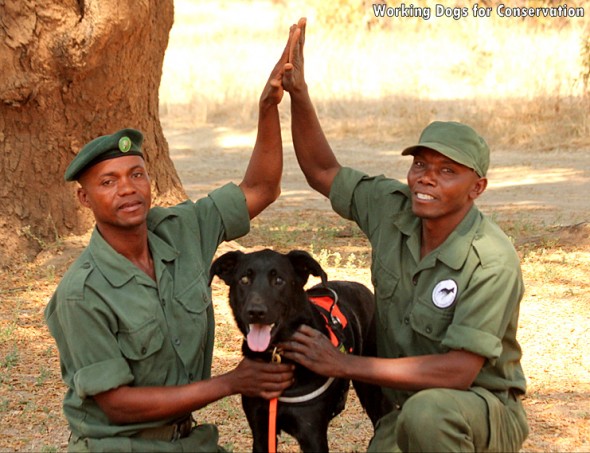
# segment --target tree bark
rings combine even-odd
[[[0,0],[0,232],[0,267],[8,264],[17,257],[31,257],[44,244],[62,235],[83,233],[93,224],[91,213],[80,207],[74,195],[77,184],[63,182],[63,173],[75,155],[90,139],[127,127],[139,128],[144,134],[144,149],[148,170],[152,178],[155,204],[170,204],[186,197],[171,160],[159,119],[159,89],[164,55],[173,21],[173,0]]]

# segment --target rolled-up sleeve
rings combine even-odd
[[[76,372],[73,379],[74,389],[78,397],[82,399],[131,383],[134,378],[125,359],[121,357],[92,364],[81,369]]]
[[[333,182],[330,193],[330,200],[334,211],[344,218],[351,220],[353,219],[353,198],[355,190],[358,184],[362,179],[367,177],[367,175],[359,171],[346,167],[340,169]]]
[[[250,228],[250,221],[245,196],[241,189],[233,183],[229,183],[211,192],[209,196],[213,201],[221,217],[225,233],[224,240],[229,241],[243,236],[249,232]]]
[[[60,350],[62,360],[67,366],[65,380],[70,383],[74,391],[79,398],[83,399],[114,388],[132,383],[134,378],[128,363],[121,354],[116,338],[110,326],[111,321],[101,308],[102,304],[101,300],[94,295],[92,291],[86,291],[84,299],[78,300],[68,300],[58,305],[55,315],[50,321],[50,325],[62,343]]]
[[[496,266],[478,270],[472,277],[469,288],[464,293],[460,304],[456,307],[453,323],[449,328],[442,344],[452,349],[464,349],[485,357],[493,364],[503,352],[502,340],[506,334],[506,330],[515,314],[523,291],[523,287],[519,272],[514,272],[514,267],[506,266]]]
[[[369,176],[362,172],[346,167],[342,167],[334,179],[330,193],[330,200],[334,211],[344,218],[355,221],[360,228],[369,238],[377,228],[390,224],[394,215],[401,210],[405,209],[405,204],[408,200],[407,186],[396,180],[384,177],[383,175]]]

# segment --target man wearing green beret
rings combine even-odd
[[[304,326],[284,346],[284,356],[300,363],[323,375],[358,380],[383,386],[391,410],[378,423],[369,445],[369,451],[519,451],[528,433],[526,415],[520,399],[527,388],[521,364],[521,349],[516,338],[520,302],[524,291],[519,259],[508,237],[489,219],[478,210],[474,202],[486,190],[490,151],[486,142],[469,126],[454,122],[433,122],[425,128],[417,144],[401,152],[414,158],[407,175],[407,184],[382,176],[373,177],[339,164],[324,135],[310,99],[303,72],[303,51],[305,20],[300,20],[293,40],[293,60],[286,65],[283,83],[291,98],[293,142],[299,163],[311,187],[329,198],[335,211],[345,218],[355,221],[370,240],[372,251],[372,279],[376,292],[378,357],[362,357],[340,353],[314,329]]]
[[[262,363],[244,359],[234,370],[222,375],[210,377],[215,325],[208,277],[210,265],[219,243],[247,234],[251,220],[279,196],[282,167],[282,144],[277,106],[283,95],[280,79],[288,56],[287,49],[272,72],[260,98],[258,134],[248,168],[240,185],[229,183],[196,202],[188,201],[171,208],[151,207],[150,179],[146,169],[142,148],[142,134],[132,128],[97,138],[86,145],[72,161],[65,174],[66,181],[79,181],[78,197],[81,204],[92,210],[96,223],[89,245],[66,273],[46,308],[45,318],[59,349],[62,376],[68,388],[64,401],[64,411],[71,430],[69,451],[218,451],[218,430],[214,425],[194,422],[192,412],[233,393],[274,399],[293,382],[292,366]]]

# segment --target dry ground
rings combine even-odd
[[[587,347],[590,325],[590,203],[586,197],[590,189],[590,148],[546,152],[495,150],[492,155],[491,185],[479,204],[484,211],[495,218],[513,238],[521,257],[527,289],[522,305],[519,337],[524,349],[523,365],[528,379],[529,391],[524,401],[529,415],[531,434],[522,451],[590,451],[590,357]],[[18,263],[0,278],[0,451],[64,451],[69,431],[60,408],[65,389],[60,379],[57,352],[42,320],[44,306],[69,263],[77,256],[88,237],[73,237],[47,247],[32,264]],[[236,243],[226,244],[221,249],[271,247],[281,251],[299,248],[311,251],[323,263],[331,279],[346,278],[370,284],[368,269],[370,257],[366,242],[357,229],[332,213],[327,202],[309,190],[295,163],[290,146],[286,143],[285,173],[282,197],[253,222],[252,233]],[[209,127],[183,129],[171,124],[165,127],[173,158],[190,198],[201,196],[213,187],[230,180],[239,181],[245,168],[254,137],[254,131]],[[408,160],[397,155],[403,143],[387,145],[348,139],[342,140],[330,139],[341,164],[404,179]],[[218,423],[222,443],[235,451],[249,451],[250,445],[249,430],[236,397],[221,401],[196,414],[198,420]],[[240,340],[228,311],[225,288],[217,280],[213,287],[218,326],[214,368],[215,374],[228,370],[238,362]],[[331,448],[335,451],[363,451],[370,435],[369,425],[352,393],[346,411],[334,420],[330,429]],[[282,438],[279,451],[298,451],[291,438]]]

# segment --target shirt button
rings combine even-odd
[[[178,338],[174,339],[174,341],[175,345],[179,346],[181,343],[180,339]]]
[[[405,323],[403,324],[409,325],[410,321],[408,317],[405,317],[403,322]]]
[[[89,269],[91,267],[90,263],[87,262],[83,264],[82,267],[83,268],[85,269]]]
[[[416,286],[418,281],[418,276],[416,275],[412,278],[412,282],[414,286]]]
[[[426,330],[426,332],[430,334],[431,332],[432,334],[432,328],[431,326],[427,326],[425,330]]]
[[[141,350],[141,354],[144,355],[147,353],[147,350],[144,346]]]

